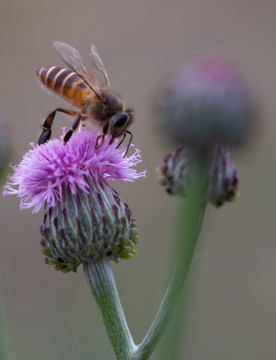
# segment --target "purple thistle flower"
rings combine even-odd
[[[145,171],[138,173],[133,167],[141,162],[140,151],[136,149],[131,156],[125,157],[126,148],[116,149],[118,143],[117,139],[109,145],[110,138],[106,136],[104,142],[99,148],[95,148],[96,141],[99,134],[98,131],[89,131],[83,130],[73,135],[69,142],[64,145],[63,138],[52,140],[42,145],[32,145],[33,149],[27,152],[18,166],[13,167],[14,173],[10,177],[5,187],[4,195],[14,194],[21,198],[20,209],[34,207],[33,212],[38,212],[44,204],[44,219],[40,230],[42,237],[41,244],[43,253],[46,257],[46,263],[54,266],[55,270],[60,270],[64,272],[75,271],[81,263],[93,262],[103,258],[116,261],[132,258],[136,253],[134,247],[138,240],[138,234],[135,219],[131,219],[131,211],[127,204],[123,203],[117,192],[108,184],[107,179],[120,179],[126,181],[133,181],[141,177],[145,177]]]
[[[43,205],[45,201],[49,207],[53,207],[57,200],[61,200],[62,189],[62,185],[67,185],[72,194],[76,194],[78,188],[88,193],[88,185],[86,179],[92,176],[96,178],[100,175],[104,179],[118,179],[126,181],[133,181],[141,177],[145,177],[145,171],[138,173],[133,167],[142,161],[140,156],[140,152],[137,148],[132,156],[124,157],[126,148],[116,149],[118,141],[116,140],[110,145],[108,136],[100,148],[95,148],[96,140],[99,134],[97,131],[86,131],[84,128],[82,131],[74,134],[68,143],[64,145],[62,140],[64,133],[60,140],[56,139],[50,141],[40,146],[31,144],[33,148],[26,153],[19,165],[13,167],[14,173],[10,177],[4,188],[3,195],[16,195],[21,198],[20,209],[22,209],[34,207],[33,213],[37,213]]]

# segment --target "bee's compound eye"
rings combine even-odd
[[[128,121],[128,114],[124,112],[120,113],[117,117],[114,122],[114,128],[124,128],[125,126]]]
[[[103,131],[102,129],[103,133],[103,134],[107,134],[109,126],[109,122],[106,122],[104,126],[103,127]]]

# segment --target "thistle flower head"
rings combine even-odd
[[[42,237],[41,245],[43,253],[47,255],[46,262],[54,266],[58,270],[65,272],[76,269],[81,263],[93,261],[103,257],[117,261],[135,256],[134,244],[139,240],[135,220],[131,218],[131,211],[127,204],[123,203],[116,191],[107,183],[107,179],[118,179],[126,181],[132,181],[145,176],[145,172],[138,173],[133,167],[141,161],[140,152],[136,149],[131,156],[125,157],[126,148],[116,149],[117,139],[110,145],[107,136],[101,147],[95,148],[98,132],[83,130],[73,135],[69,142],[64,145],[63,141],[55,139],[39,146],[32,145],[33,149],[26,154],[20,164],[13,168],[14,172],[5,187],[4,195],[14,194],[21,198],[21,209],[33,207],[33,212],[37,212],[44,205],[44,220],[40,230]]]
[[[145,176],[145,172],[137,173],[133,167],[141,162],[140,151],[136,149],[133,155],[129,157],[124,157],[126,148],[116,149],[117,143],[116,139],[110,146],[108,137],[104,142],[101,147],[95,149],[95,144],[99,133],[94,131],[86,131],[84,128],[82,131],[74,134],[68,143],[64,145],[62,139],[54,139],[42,145],[32,145],[33,149],[27,152],[19,165],[13,167],[14,173],[10,176],[9,180],[4,188],[3,196],[14,194],[21,198],[20,208],[22,209],[34,207],[33,212],[37,213],[46,201],[48,207],[53,207],[62,198],[62,186],[66,185],[73,195],[79,188],[87,193],[89,188],[86,179],[92,176],[96,178],[100,175],[104,179],[118,179],[126,181],[132,181]]]

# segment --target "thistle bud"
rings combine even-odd
[[[227,61],[209,58],[201,60],[190,65],[178,68],[166,81],[160,92],[158,103],[160,119],[165,131],[174,139],[182,143],[187,143],[197,147],[205,148],[218,142],[233,145],[238,145],[243,143],[247,136],[252,121],[253,106],[252,97],[244,80],[232,64]]]
[[[254,122],[256,109],[252,95],[245,81],[232,64],[227,61],[213,58],[207,58],[187,66],[178,68],[167,80],[161,90],[158,100],[160,120],[170,138],[184,144],[170,154],[165,156],[163,164],[157,168],[159,182],[164,185],[168,193],[184,195],[187,190],[187,186],[191,165],[199,156],[206,169],[206,192],[207,200],[217,207],[228,201],[233,200],[238,192],[238,174],[233,164],[231,154],[228,145],[240,145],[245,141]]]
[[[174,195],[178,194],[184,196],[186,192],[187,188],[187,177],[189,169],[190,157],[190,148],[186,145],[182,145],[173,152],[166,155],[163,160],[162,164],[155,169],[158,175],[158,179],[159,184],[165,187],[165,189],[169,194]]]
[[[206,177],[205,181],[206,185],[206,200],[216,207],[223,205],[227,201],[233,201],[238,192],[238,174],[233,164],[231,154],[229,148],[225,145],[221,144],[217,144],[204,155],[204,159],[206,166]],[[163,186],[169,194],[185,196],[189,182],[190,167],[195,158],[194,148],[186,144],[185,144],[165,156],[162,164],[156,169],[158,176],[158,182]]]
[[[208,199],[216,208],[224,204],[224,202],[234,200],[238,192],[238,183],[239,183],[237,170],[235,168],[232,161],[232,157],[229,149],[226,145],[218,144],[214,148],[211,154],[210,160],[210,164],[208,178]]]

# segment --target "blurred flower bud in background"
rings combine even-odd
[[[225,145],[221,144],[216,144],[206,157],[207,167],[209,170],[206,176],[206,186],[207,200],[216,207],[223,205],[227,201],[233,201],[238,193],[238,173],[234,166],[229,148]],[[161,165],[156,168],[156,171],[158,175],[158,181],[160,185],[164,186],[168,194],[185,196],[187,190],[189,178],[189,171],[190,165],[193,161],[194,153],[192,148],[188,145],[182,145],[172,152],[166,155],[165,156]]]
[[[178,194],[184,197],[187,189],[187,180],[189,169],[190,160],[191,152],[189,146],[184,144],[177,148],[175,151],[164,156],[163,163],[155,169],[158,175],[158,181],[160,185],[164,186],[166,190],[169,194],[174,195]]]
[[[179,194],[184,196],[189,178],[189,167],[196,153],[200,155],[207,165],[206,186],[208,200],[217,207],[228,201],[233,200],[238,193],[238,174],[233,164],[229,146],[238,146],[244,144],[250,133],[255,121],[256,108],[252,94],[246,82],[236,69],[233,64],[225,60],[213,58],[207,58],[188,65],[177,68],[165,81],[159,93],[158,100],[158,113],[161,125],[167,137],[179,145],[177,149],[164,157],[164,161],[157,169],[159,183],[164,186],[168,194]]]
[[[236,69],[233,64],[226,60],[214,58],[207,58],[185,66],[181,66],[174,71],[167,79],[161,89],[158,99],[158,104],[160,121],[166,132],[174,139],[182,143],[186,142],[192,145],[205,147],[216,142],[232,145],[241,145],[247,137],[251,126],[254,115],[254,104],[251,93],[246,82]]]
[[[233,201],[238,193],[238,186],[239,182],[238,177],[238,173],[233,164],[232,159],[231,153],[229,149],[226,145],[222,144],[218,144],[214,146],[214,147],[210,157],[210,166],[208,176],[208,189],[207,193],[209,197],[208,200],[216,207],[222,206],[225,201]]]

